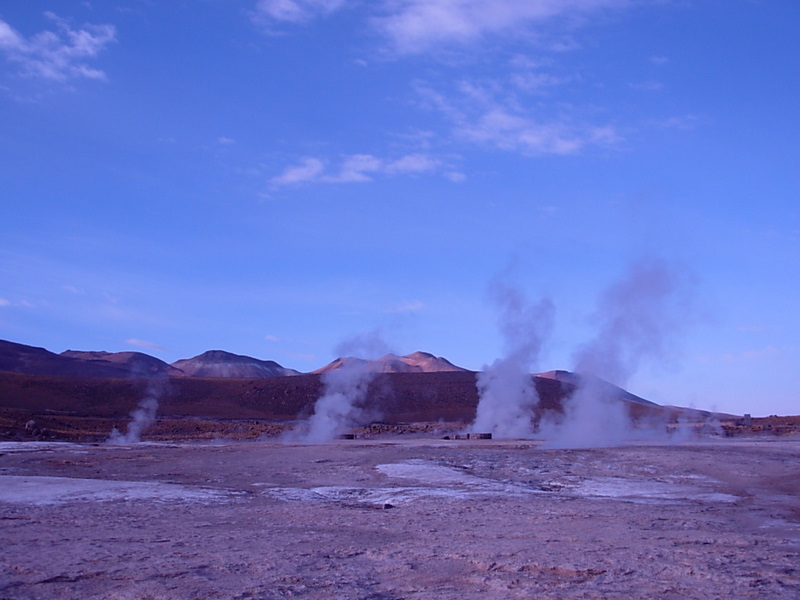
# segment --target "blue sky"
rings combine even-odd
[[[395,353],[426,350],[477,371],[503,354],[506,347],[490,290],[498,275],[532,303],[549,298],[556,317],[534,370],[572,369],[580,349],[598,336],[598,307],[635,264],[655,260],[668,267],[676,285],[655,352],[643,354],[623,383],[629,390],[659,402],[754,414],[800,414],[800,165],[797,93],[800,76],[800,4],[792,0],[373,0],[0,1],[0,338],[51,349],[142,350],[170,362],[216,348],[251,355],[306,372],[335,359],[337,346],[354,335],[376,331]]]

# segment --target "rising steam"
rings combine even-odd
[[[633,264],[622,280],[609,287],[600,299],[595,315],[598,331],[594,338],[576,352],[574,370],[579,376],[578,388],[565,402],[563,417],[557,419],[543,420],[542,433],[556,447],[591,447],[615,445],[635,436],[626,406],[617,396],[617,392],[608,382],[624,387],[643,363],[657,361],[666,357],[667,343],[686,321],[686,315],[681,313],[685,306],[686,279],[681,271],[663,260],[652,259]]]
[[[122,434],[117,427],[113,428],[107,442],[114,445],[126,445],[139,443],[143,432],[154,423],[159,404],[159,399],[163,393],[164,389],[163,381],[150,378],[144,395],[137,408],[130,413],[131,419],[126,428],[126,432]]]
[[[310,443],[324,443],[332,440],[355,427],[369,423],[376,418],[377,414],[374,408],[367,405],[367,394],[370,383],[377,373],[377,363],[373,360],[389,352],[388,348],[377,331],[355,337],[336,347],[339,356],[351,356],[342,360],[339,367],[322,374],[323,393],[314,405],[314,412],[308,420],[301,423],[283,438],[287,441],[296,441]]]
[[[505,344],[505,356],[496,360],[479,374],[477,380],[479,399],[475,420],[471,427],[475,432],[491,432],[495,438],[508,438],[529,437],[532,432],[532,412],[539,400],[531,373],[535,370],[543,344],[552,326],[554,311],[553,303],[545,298],[534,304],[528,304],[522,292],[497,279],[491,287],[491,299],[499,310],[498,321]]]

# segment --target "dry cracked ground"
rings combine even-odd
[[[678,445],[631,445],[615,448],[579,450],[545,449],[533,442],[460,441],[400,438],[344,441],[318,446],[286,445],[276,442],[221,442],[213,444],[140,444],[128,447],[51,443],[8,443],[0,445],[0,599],[351,599],[356,600],[537,598],[800,599],[800,439],[720,440]]]

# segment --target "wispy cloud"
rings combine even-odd
[[[443,115],[449,131],[440,134],[443,140],[468,143],[529,155],[573,155],[589,147],[614,145],[622,139],[618,129],[609,123],[581,122],[579,104],[545,99],[569,85],[580,85],[580,73],[564,72],[558,54],[580,48],[575,34],[594,17],[633,6],[638,0],[416,0],[377,0],[369,4],[352,0],[261,0],[257,5],[258,14],[274,23],[306,23],[344,9],[359,9],[390,55],[399,58],[410,55],[430,54],[436,57],[440,49],[470,50],[463,59],[446,63],[452,69],[469,62],[476,46],[482,44],[489,48],[495,39],[524,39],[526,47],[504,62],[498,58],[494,79],[442,78],[431,84],[417,84],[421,103]],[[392,166],[373,155],[359,154],[345,158],[336,170],[316,158],[309,158],[271,180],[273,187],[308,181],[343,182],[370,182],[377,174],[392,174]],[[638,89],[657,90],[661,84],[655,81],[631,84]],[[463,179],[463,174],[451,170],[450,178],[455,181]],[[439,165],[426,165],[420,172],[437,170]],[[652,57],[653,64],[663,64],[664,58]],[[394,172],[402,172],[400,164]]]
[[[767,332],[769,328],[763,325],[740,325],[737,329],[742,332],[747,333],[762,333]]]
[[[17,66],[21,75],[29,77],[59,82],[81,78],[102,80],[107,77],[102,70],[90,66],[90,61],[94,59],[104,50],[107,45],[116,40],[116,31],[113,25],[85,25],[81,28],[73,28],[67,21],[50,12],[46,12],[45,16],[55,24],[55,30],[46,30],[26,38],[4,20],[0,19],[0,52],[13,64]]]
[[[562,115],[550,117],[534,114],[518,98],[513,89],[513,82],[496,80],[483,84],[462,81],[453,89],[442,92],[420,83],[417,90],[422,105],[442,113],[451,123],[452,133],[457,139],[508,151],[513,151],[528,155],[542,155],[546,154],[565,155],[576,154],[588,146],[608,146],[620,142],[621,136],[612,125],[590,125],[574,123]]]
[[[5,298],[0,298],[0,308],[7,307],[14,307],[26,309],[33,309],[39,306],[47,306],[48,303],[44,301],[38,301],[35,303],[25,299],[13,301],[13,302]]]
[[[131,346],[137,347],[153,351],[166,352],[165,348],[155,343],[148,341],[135,338],[130,338],[125,340],[125,344]]]
[[[554,205],[544,205],[536,207],[540,213],[550,217],[556,216],[559,211],[559,207]]]
[[[742,365],[762,362],[768,360],[773,361],[777,360],[781,356],[793,353],[787,349],[772,345],[767,345],[761,347],[744,349],[736,352],[728,352],[719,354],[698,356],[697,360],[704,364],[727,364]]]
[[[569,82],[571,78],[562,76],[558,76],[548,73],[530,69],[526,69],[516,73],[511,76],[511,83],[520,90],[530,93],[534,92],[539,93],[551,90],[553,88]]]
[[[406,301],[396,306],[390,308],[385,311],[388,313],[396,314],[413,313],[419,311],[425,307],[424,303],[418,300],[414,300],[410,301]]]
[[[299,164],[289,166],[280,174],[269,180],[272,187],[281,187],[313,182],[322,183],[355,183],[372,181],[376,176],[390,176],[431,174],[439,171],[446,166],[444,161],[427,154],[409,154],[393,159],[383,159],[370,154],[356,154],[343,157],[337,166],[329,169],[327,163],[320,158],[308,157],[301,160]]]
[[[673,129],[690,130],[695,128],[698,126],[699,120],[697,116],[693,115],[680,115],[659,120],[651,121],[651,124],[657,127],[669,129]]]
[[[345,158],[338,175],[324,178],[329,181],[346,183],[351,182],[364,182],[372,180],[372,174],[380,171],[384,168],[383,161],[374,156],[367,154],[358,154]]]
[[[548,154],[565,155],[577,153],[586,146],[595,144],[606,145],[619,141],[619,136],[611,126],[579,128],[560,121],[540,122],[531,116],[516,114],[501,106],[495,106],[486,111],[474,121],[461,123],[454,129],[457,135],[467,140],[490,145],[505,150],[516,151],[530,155]]]
[[[530,33],[532,28],[558,19],[562,21],[574,21],[602,10],[622,7],[630,4],[632,0],[530,0],[523,2],[516,0],[400,0],[382,3],[384,14],[375,20],[375,24],[399,53],[420,53],[444,44],[448,45],[471,43],[492,35],[502,35]]]
[[[426,154],[409,154],[393,160],[384,160],[368,154],[359,154],[348,157],[343,161],[339,173],[326,179],[331,182],[351,182],[370,181],[373,174],[396,175],[404,175],[430,173],[438,170],[441,165],[441,161]]]
[[[296,24],[308,22],[314,18],[328,15],[342,8],[347,4],[347,0],[259,0],[256,6],[255,17],[256,21],[266,24],[275,22]]]
[[[270,182],[273,186],[278,187],[286,186],[315,181],[320,178],[325,169],[325,163],[319,159],[311,157],[303,158],[300,164],[287,167],[281,174],[271,179]]]
[[[629,84],[629,88],[639,91],[660,91],[664,89],[664,84],[657,80],[646,80],[648,81],[633,82]]]
[[[317,18],[325,17],[345,8],[364,8],[371,13],[370,23],[392,49],[399,54],[419,54],[444,45],[450,46],[474,43],[494,35],[524,35],[530,40],[537,29],[556,21],[573,26],[598,12],[627,7],[637,0],[475,0],[376,0],[367,4],[356,0],[258,0],[253,14],[256,22],[269,26],[284,24],[305,24]],[[546,43],[550,50],[572,50],[579,46],[568,36],[555,41],[549,38]]]

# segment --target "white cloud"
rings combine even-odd
[[[600,10],[627,6],[632,0],[399,0],[383,3],[385,14],[376,20],[378,27],[390,41],[393,47],[400,53],[417,53],[426,51],[442,44],[460,44],[474,42],[488,35],[509,34],[526,32],[533,26],[557,19],[578,19]]]
[[[135,338],[130,338],[125,340],[126,345],[142,348],[149,350],[161,352],[166,352],[165,348],[155,343]]]
[[[49,302],[38,300],[35,305],[33,302],[24,299],[13,302],[5,298],[0,298],[0,308],[7,307],[19,307],[25,309],[32,309],[37,307],[35,306],[48,306]]]
[[[304,23],[316,17],[328,15],[344,7],[346,0],[259,0],[256,6],[256,20],[265,23],[273,22]]]
[[[24,46],[24,39],[4,21],[0,19],[0,48],[7,49],[12,48],[16,48]]]
[[[383,161],[371,155],[365,154],[357,154],[346,158],[343,162],[339,174],[329,180],[336,182],[363,182],[370,181],[371,177],[367,174],[378,172],[384,169]]]
[[[116,39],[116,31],[113,25],[85,25],[79,29],[75,29],[65,20],[47,11],[44,15],[56,24],[56,31],[46,30],[27,38],[12,28],[6,21],[0,20],[0,50],[8,60],[18,66],[22,75],[30,77],[62,82],[71,79],[105,79],[105,73],[89,65],[90,60],[96,58],[105,47]]]
[[[556,76],[551,74],[539,72],[526,71],[516,73],[511,76],[511,81],[514,86],[525,92],[539,92],[568,82],[570,78]]]
[[[580,150],[585,143],[582,139],[567,132],[563,126],[556,123],[548,124],[537,123],[532,119],[513,114],[501,107],[495,107],[486,112],[475,122],[463,124],[456,129],[456,134],[467,140],[492,145],[504,150],[520,151],[526,154],[572,154]]]
[[[441,165],[440,161],[428,155],[422,154],[409,154],[386,165],[386,171],[391,174],[418,173],[422,173],[434,171]]]
[[[336,183],[356,183],[372,181],[378,175],[389,176],[412,175],[438,172],[444,165],[443,161],[426,154],[416,153],[402,156],[395,159],[383,159],[370,154],[357,154],[345,156],[337,168],[330,173],[326,172],[326,163],[318,158],[309,157],[302,160],[300,164],[288,167],[279,175],[269,180],[273,188],[313,182]]]
[[[457,171],[449,171],[444,173],[444,176],[449,180],[454,183],[461,183],[466,180],[466,176],[463,172]]]
[[[342,9],[359,6],[365,7],[375,15],[371,20],[372,24],[394,50],[402,54],[413,54],[427,51],[442,45],[464,44],[478,41],[491,35],[528,34],[536,27],[556,20],[574,24],[600,11],[625,7],[638,0],[375,0],[364,4],[355,0],[257,0],[254,15],[255,21],[267,25],[284,23],[303,24],[332,14]],[[573,39],[565,38],[557,41],[549,41],[549,49],[553,51],[574,50],[577,46]]]
[[[317,180],[321,175],[325,169],[325,164],[317,158],[310,157],[302,160],[301,164],[288,167],[284,170],[282,174],[271,179],[270,183],[277,187],[305,183]]]
[[[492,38],[522,36],[541,50],[533,57],[518,52],[504,64],[498,64],[493,78],[480,81],[460,80],[455,82],[437,81],[435,87],[417,84],[421,104],[444,115],[449,125],[449,141],[464,141],[532,156],[545,154],[573,155],[591,146],[615,144],[621,138],[612,125],[583,122],[567,111],[580,111],[573,103],[546,104],[540,99],[560,86],[581,84],[581,73],[562,73],[554,53],[580,47],[571,35],[591,18],[636,4],[639,0],[420,0],[377,0],[367,3],[350,0],[259,0],[258,14],[273,21],[304,23],[342,9],[357,7],[371,15],[370,24],[384,40],[384,45],[400,55],[418,54],[459,45],[474,45]],[[271,181],[276,186],[315,180],[338,183],[371,181],[378,175],[392,175],[440,171],[452,181],[463,180],[463,174],[426,155],[415,155],[391,161],[364,153],[344,158],[339,168],[324,172],[307,163],[290,169]],[[649,81],[637,85],[649,90],[658,89],[659,82]],[[657,65],[660,57],[651,57]]]
[[[530,114],[520,102],[513,91],[514,85],[496,81],[483,84],[461,81],[449,95],[422,85],[418,86],[418,93],[424,105],[440,112],[452,122],[454,136],[462,140],[528,155],[541,155],[545,154],[568,155],[577,153],[590,145],[610,145],[618,142],[621,138],[612,126],[571,125],[564,117],[549,119]]]

